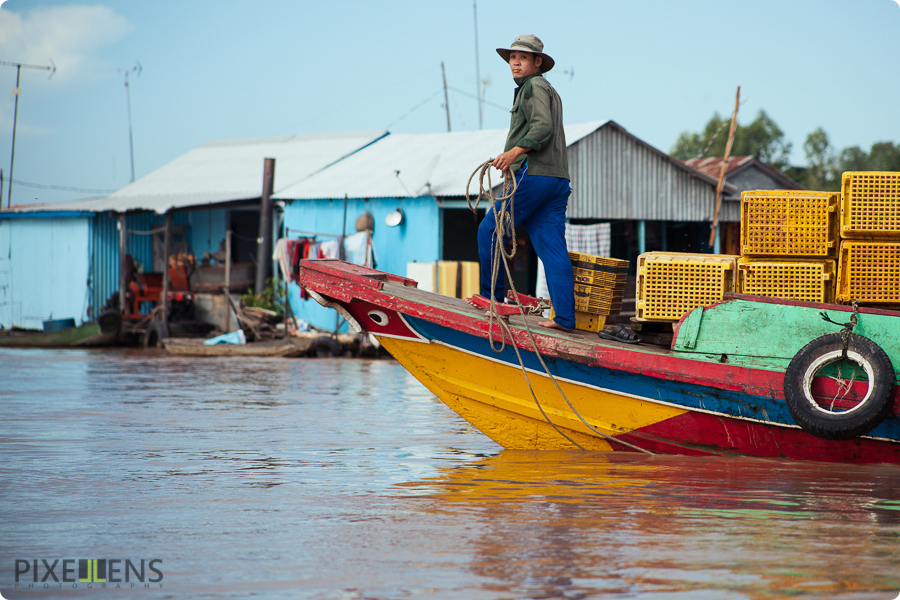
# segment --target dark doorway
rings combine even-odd
[[[443,260],[479,262],[477,241],[478,227],[485,215],[485,209],[479,209],[476,217],[467,207],[463,209],[443,209],[443,241],[442,254]],[[537,258],[524,227],[517,230],[516,241],[516,253],[510,262],[510,267],[513,277],[513,282],[518,292],[533,295],[536,287]],[[505,273],[502,268],[498,280],[506,282]],[[512,248],[510,243],[508,250]]]
[[[231,259],[234,263],[249,262],[256,263],[257,241],[259,234],[259,209],[231,210],[229,227],[233,233]]]
[[[703,222],[672,222],[667,224],[667,251],[674,252],[705,253],[712,252],[709,243],[710,227],[709,223]]]
[[[443,238],[442,259],[450,261],[478,261],[477,233],[479,225],[485,214],[485,210],[479,208],[477,217],[468,209],[443,209]]]

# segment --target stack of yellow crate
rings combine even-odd
[[[825,303],[833,302],[837,252],[839,247],[838,216],[840,201],[838,192],[827,192],[782,190],[766,191],[743,191],[741,198],[741,257],[738,263],[737,292],[746,294],[803,301]]]
[[[583,253],[569,252],[569,256],[573,266],[575,282],[575,311],[576,329],[597,332],[603,328],[609,316],[620,313],[622,304],[629,263],[629,261],[591,255]]]
[[[841,240],[836,299],[839,303],[855,300],[863,304],[875,304],[883,307],[900,305],[900,172],[845,172],[842,177],[842,195],[840,229]]]
[[[741,197],[741,256],[655,252],[639,255],[636,313],[635,321],[675,321],[694,308],[715,303],[729,292],[819,303],[848,302],[855,299],[861,303],[895,307],[900,306],[900,172],[847,172],[842,175],[842,192],[775,190],[744,191]]]
[[[674,322],[680,320],[685,314],[698,307],[710,305],[722,300],[725,293],[734,292],[734,275],[738,257],[734,255],[718,255],[694,253],[664,252],[648,252],[638,256],[637,282],[636,321]]]

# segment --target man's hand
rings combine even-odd
[[[517,158],[528,151],[529,149],[516,146],[510,150],[501,154],[495,158],[494,158],[492,163],[493,167],[503,172],[515,162]]]

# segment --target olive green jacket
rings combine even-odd
[[[520,85],[515,91],[514,102],[512,107],[510,128],[504,151],[509,151],[515,146],[531,149],[517,158],[511,168],[515,173],[527,159],[529,175],[548,176],[569,179],[567,156],[567,147],[563,125],[563,113],[561,99],[548,81],[538,73],[525,78],[517,78],[516,83]]]

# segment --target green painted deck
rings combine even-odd
[[[835,306],[831,311],[827,305],[803,305],[799,303],[762,302],[733,298],[712,306],[694,309],[682,322],[673,346],[673,354],[711,362],[720,362],[782,371],[786,369],[791,359],[809,342],[821,336],[840,332],[843,327],[825,321],[820,313],[824,312],[833,320],[839,323],[848,322],[852,313]],[[858,315],[858,323],[852,332],[876,342],[887,354],[898,374],[900,365],[900,312],[861,309]]]

